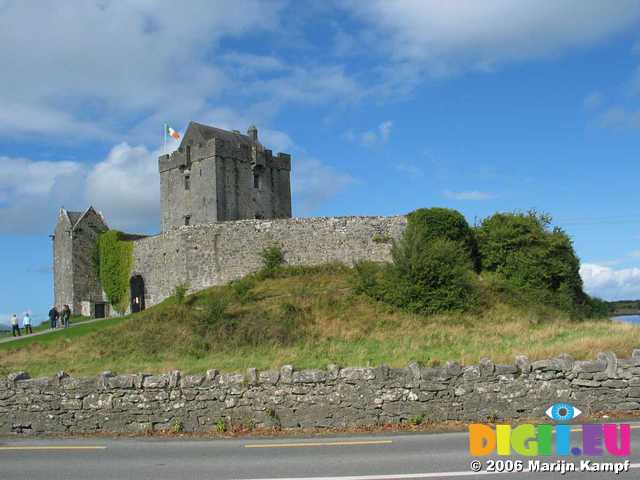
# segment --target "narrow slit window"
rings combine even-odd
[[[255,190],[260,188],[260,178],[259,174],[255,173],[254,172],[253,182]]]
[[[184,225],[186,226],[190,226],[191,218],[191,217],[192,216],[188,215],[184,217]]]
[[[191,183],[190,180],[190,175],[186,175],[184,178],[184,184],[185,190],[190,190]]]

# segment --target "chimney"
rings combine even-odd
[[[251,125],[248,129],[247,131],[247,135],[255,142],[259,141],[258,140],[258,131],[255,125]]]

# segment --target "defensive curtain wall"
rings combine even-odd
[[[524,357],[518,357],[513,365],[496,365],[487,359],[466,368],[452,362],[437,368],[425,368],[413,363],[405,368],[341,368],[331,365],[325,370],[297,370],[290,365],[271,371],[248,370],[243,373],[221,373],[212,369],[201,375],[183,375],[176,371],[162,375],[129,374],[117,375],[107,372],[97,377],[73,378],[61,373],[50,378],[30,379],[26,373],[16,373],[0,379],[0,434],[95,433],[118,433],[168,430],[191,432],[212,432],[222,424],[228,428],[234,425],[289,428],[308,427],[320,428],[401,423],[420,417],[427,421],[454,420],[488,422],[513,419],[545,419],[545,409],[559,401],[570,402],[588,415],[603,412],[640,410],[640,350],[635,350],[631,358],[619,359],[611,353],[601,353],[594,361],[575,361],[567,355],[531,363]]]
[[[390,260],[391,241],[399,239],[406,224],[406,218],[402,216],[390,217],[344,217],[255,220],[243,220],[175,228],[156,236],[134,241],[132,276],[142,276],[145,287],[145,303],[148,308],[173,294],[176,285],[188,284],[192,292],[212,286],[225,284],[260,268],[262,264],[260,254],[265,248],[276,245],[283,251],[286,263],[290,265],[314,265],[329,262],[340,262],[350,265],[359,260],[383,261]]]

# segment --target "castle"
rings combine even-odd
[[[359,260],[389,260],[391,240],[399,238],[406,224],[405,217],[348,217],[292,218],[290,177],[292,157],[285,153],[274,154],[259,142],[257,128],[251,125],[246,135],[191,122],[177,150],[159,158],[161,209],[161,234],[153,236],[129,235],[127,239],[133,242],[133,261],[130,283],[130,312],[137,312],[170,296],[178,284],[188,284],[192,291],[227,283],[260,268],[260,251],[275,244],[282,249],[288,264],[309,265],[335,261],[351,264]],[[109,228],[107,222],[96,209],[90,207],[84,212],[60,210],[53,238],[54,301],[56,305],[69,304],[74,313],[99,318],[113,314],[96,272],[94,257],[97,237]]]

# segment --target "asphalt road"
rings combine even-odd
[[[468,435],[464,433],[381,435],[301,438],[203,440],[138,438],[121,439],[26,439],[8,438],[0,439],[0,479],[58,480],[87,479],[97,480],[112,479],[124,480],[231,479],[243,480],[270,479],[364,480],[436,478],[496,479],[580,479],[640,478],[640,429],[633,428],[629,471],[618,475],[611,473],[519,473],[473,474],[469,463],[475,459],[468,454]],[[624,461],[605,457],[594,457],[592,461]],[[578,466],[581,457],[566,457]],[[542,461],[555,462],[556,458],[538,457]]]

